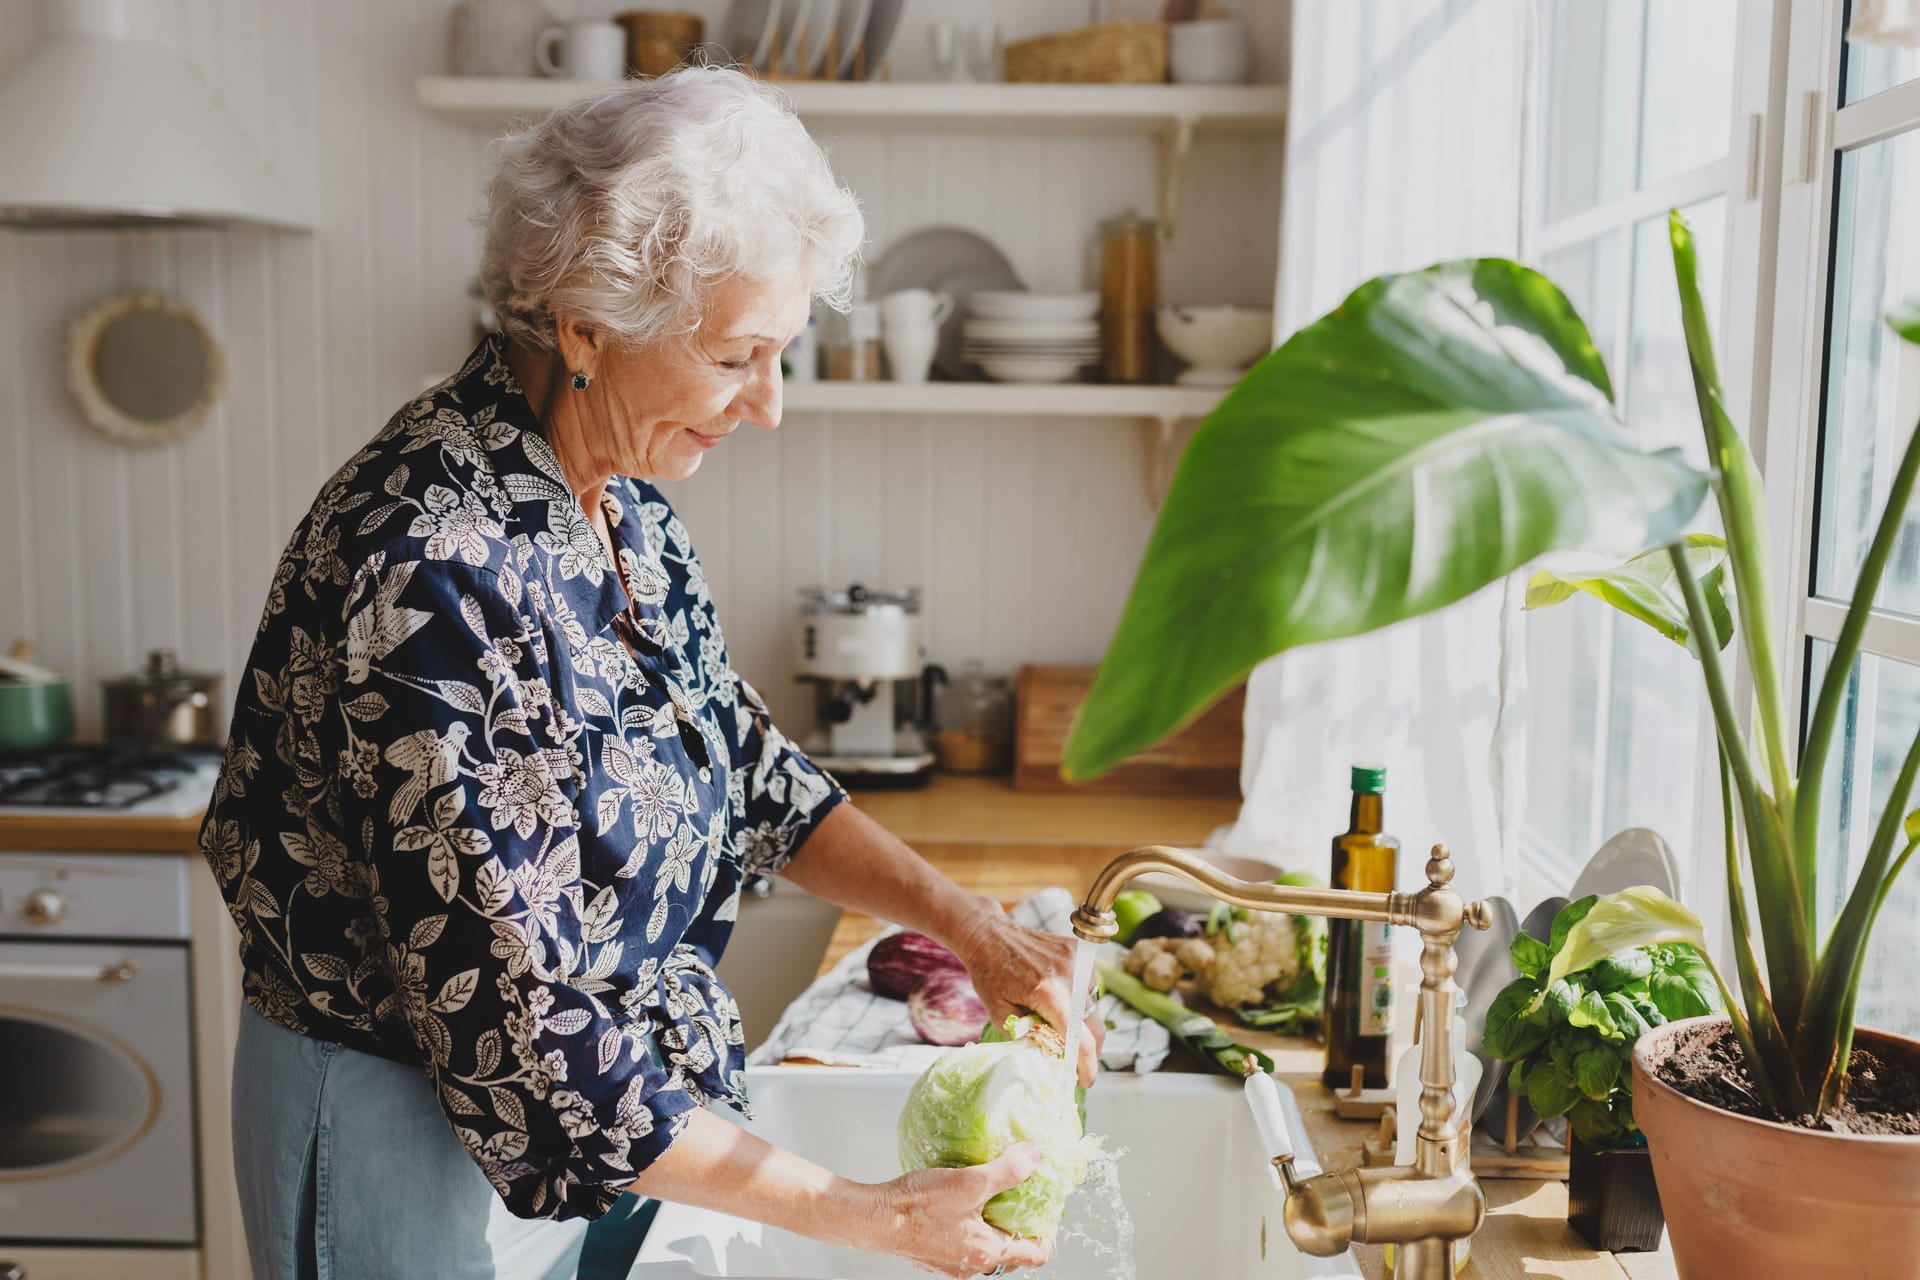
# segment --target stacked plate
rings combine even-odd
[[[1100,354],[1097,293],[1045,294],[1016,291],[976,291],[968,297],[968,314],[962,325],[962,356],[968,363],[979,366],[991,379],[1004,382],[1055,383],[1074,379],[1082,367],[1098,363]]]

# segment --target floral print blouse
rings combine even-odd
[[[715,976],[747,876],[778,871],[845,793],[774,729],[757,694],[731,669],[706,580],[682,524],[652,486],[616,477],[606,494],[617,567],[573,495],[503,359],[498,335],[483,341],[458,374],[408,405],[325,485],[280,560],[235,708],[231,737],[200,841],[239,928],[248,1004],[282,1027],[425,1068],[453,1130],[512,1211],[523,1217],[597,1217],[672,1140],[694,1106],[719,1098],[743,1107],[743,1038],[736,1005]]]

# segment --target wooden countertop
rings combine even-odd
[[[1015,790],[1007,777],[937,775],[925,788],[907,791],[855,791],[853,801],[875,820],[908,843],[997,843],[1027,845],[1058,844],[1120,850],[1147,843],[1198,844],[1216,827],[1235,820],[1239,799],[1214,795],[1120,795],[1069,791],[1045,792]]]
[[[202,815],[159,817],[125,816],[102,814],[44,816],[0,813],[0,850],[37,852],[60,851],[179,854],[197,852]]]

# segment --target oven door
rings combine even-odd
[[[193,1244],[197,1237],[188,954],[185,946],[35,941],[0,943],[0,1242]]]

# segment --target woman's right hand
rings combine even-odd
[[[912,1172],[880,1186],[886,1221],[884,1241],[864,1246],[905,1258],[933,1272],[956,1278],[992,1274],[1001,1266],[1010,1272],[1018,1268],[1043,1265],[1050,1257],[1051,1242],[1013,1236],[989,1224],[981,1214],[986,1201],[1024,1180],[1039,1164],[1043,1151],[1037,1143],[1021,1143],[1009,1148],[993,1161],[965,1169],[931,1169]]]

